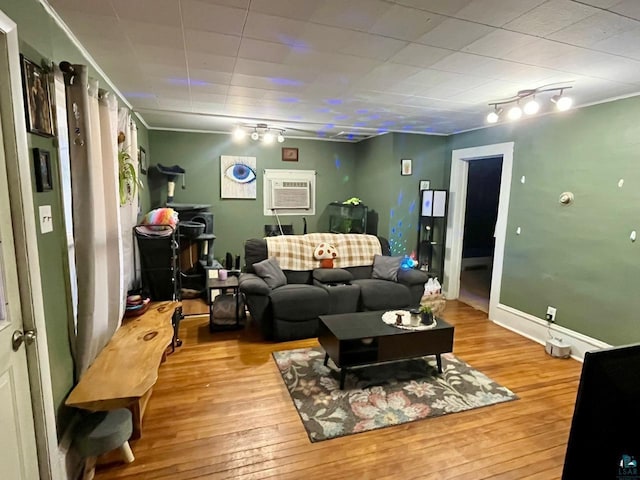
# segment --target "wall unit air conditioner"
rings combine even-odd
[[[275,180],[271,182],[271,205],[273,209],[310,209],[310,182],[307,180]]]

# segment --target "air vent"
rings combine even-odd
[[[278,180],[272,182],[272,209],[306,209],[310,208],[310,182],[305,180]]]

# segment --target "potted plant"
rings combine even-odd
[[[124,150],[118,150],[119,174],[119,189],[120,205],[123,206],[132,199],[135,194],[138,187],[143,189],[143,186],[138,177],[134,163],[132,161],[130,154]]]
[[[428,325],[432,323],[434,318],[433,313],[431,306],[427,305],[422,305],[419,307],[419,311],[421,315],[422,319],[422,323]]]

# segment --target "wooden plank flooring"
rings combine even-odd
[[[181,323],[180,335],[184,343],[160,368],[159,377],[144,418],[142,438],[131,443],[136,459],[131,465],[108,465],[97,470],[96,479],[176,480],[191,479],[377,479],[425,479],[442,480],[521,479],[554,480],[560,478],[581,367],[580,362],[552,358],[546,355],[542,346],[489,322],[484,313],[453,300],[449,303],[443,317],[456,327],[454,349],[457,356],[516,393],[520,400],[311,444],[270,353],[274,351],[318,345],[315,339],[283,343],[270,343],[261,340],[256,328],[249,327],[240,332],[208,333],[208,317],[189,317]]]

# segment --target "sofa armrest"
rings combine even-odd
[[[239,277],[239,289],[242,293],[252,295],[258,295],[267,296],[271,292],[271,288],[268,285],[262,278],[255,274],[249,273],[242,273]]]
[[[419,270],[413,269],[408,270],[398,270],[398,282],[409,286],[414,285],[422,284],[426,283],[429,277],[427,273]]]

